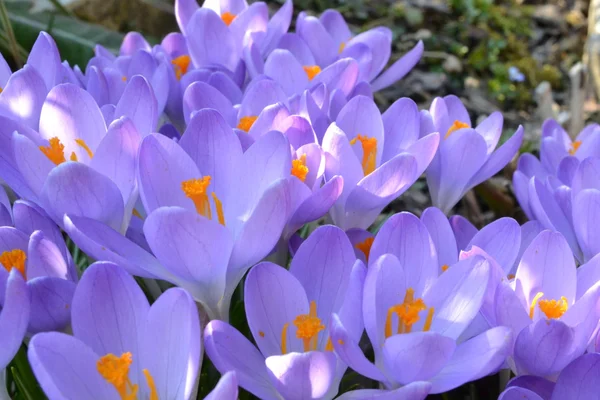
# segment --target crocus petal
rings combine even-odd
[[[486,226],[473,237],[465,249],[469,250],[472,246],[476,246],[482,249],[497,261],[507,275],[508,274],[516,259],[521,241],[521,229],[518,223],[512,218],[501,218]]]
[[[196,0],[175,0],[175,14],[178,25],[182,33],[186,36],[187,30],[187,26],[191,17],[199,7]]]
[[[242,149],[239,141],[223,117],[216,110],[204,109],[195,113],[179,143],[203,173],[211,177],[211,187],[223,204],[228,204],[227,194],[231,192],[230,186],[232,181],[238,176],[241,167]]]
[[[383,32],[383,28],[379,29],[371,29],[356,36],[349,41],[348,48],[356,43],[362,43],[367,45],[372,51],[373,58],[370,67],[366,76],[366,80],[370,81],[376,78],[383,69],[387,63],[391,54],[391,35]]]
[[[388,253],[395,255],[404,269],[406,276],[406,286],[414,289],[417,294],[422,292],[432,284],[438,274],[438,262],[435,247],[425,225],[416,217],[409,213],[404,212],[391,216],[380,229],[371,249],[370,258],[375,261],[379,256]],[[410,252],[403,250],[411,248]]]
[[[303,65],[308,66],[315,65],[315,61],[311,51],[306,43],[298,34],[294,33],[287,33],[282,36],[277,46],[278,48],[287,50],[294,55],[295,58]]]
[[[248,324],[258,346],[264,356],[281,355],[283,349],[281,340],[284,326],[294,320],[298,315],[307,314],[309,309],[307,296],[301,284],[294,276],[280,266],[268,262],[264,262],[255,266],[248,275],[245,285],[245,301]],[[293,336],[294,327],[290,327],[286,332],[286,352],[302,352],[302,343]]]
[[[520,387],[514,386],[516,387],[511,387],[502,392],[498,400],[544,400],[543,398],[534,392]]]
[[[413,382],[398,389],[392,390],[365,389],[349,391],[343,394],[336,399],[340,400],[359,400],[363,399],[380,400],[423,400],[429,394],[431,386],[430,382]]]
[[[134,355],[140,354],[139,336],[145,326],[146,317],[150,307],[144,294],[131,275],[127,273],[115,264],[104,262],[98,262],[89,267],[85,272],[78,285],[73,298],[72,313],[72,327],[75,336],[89,346],[99,357],[110,353],[120,355],[126,352],[130,352]],[[139,357],[134,357],[130,375],[134,384],[142,381]]]
[[[191,114],[195,111],[205,108],[211,108],[217,110],[231,126],[235,126],[237,122],[234,108],[230,100],[214,87],[204,82],[193,82],[185,91],[183,99],[183,110],[186,123],[190,124]]]
[[[0,336],[1,340],[0,351],[0,367],[3,369],[9,364],[17,352],[25,335],[29,321],[30,313],[30,293],[22,275],[16,269],[12,269],[7,280],[3,303],[3,307],[0,313]]]
[[[460,199],[465,191],[469,189],[469,179],[476,174],[483,165],[487,157],[487,149],[485,141],[479,133],[472,129],[462,129],[451,134],[440,147],[441,166],[441,173],[440,186],[438,194],[438,200],[439,204],[433,204],[447,213]]]
[[[470,242],[477,232],[477,228],[473,225],[465,218],[459,215],[450,217],[450,224],[451,226],[457,241],[457,245],[459,249],[466,249],[469,242]]]
[[[137,32],[130,32],[125,35],[119,51],[119,55],[132,55],[137,51],[142,50],[146,52],[150,52],[151,48],[149,44],[141,34]]]
[[[48,276],[63,279],[70,279],[70,272],[62,253],[55,243],[45,237],[43,231],[37,231],[30,236],[27,254],[27,276],[29,280],[39,277]]]
[[[485,181],[493,176],[508,164],[518,151],[523,140],[524,130],[521,125],[518,130],[499,148],[491,154],[487,161],[483,164],[479,170],[470,180],[467,186],[469,187],[473,187]]]
[[[600,236],[597,227],[600,222],[600,190],[592,189],[587,189],[580,192],[575,198],[575,202],[573,206],[573,225],[579,242],[584,254],[584,259],[588,260],[600,252]]]
[[[105,223],[115,229],[120,229],[124,213],[124,206],[121,194],[117,186],[108,178],[82,163],[74,162],[67,162],[58,166],[51,171],[43,187],[41,195],[41,201],[45,209],[58,224],[62,225],[63,215],[67,213],[73,215],[89,217]]]
[[[147,369],[153,378],[159,398],[170,399],[185,399],[189,398],[193,389],[200,366],[200,352],[201,344],[199,340],[201,333],[197,307],[190,295],[181,288],[172,288],[163,293],[149,310],[141,338],[140,349],[141,364],[143,368]]]
[[[236,43],[234,34],[228,28],[218,14],[211,10],[204,8],[200,8],[194,12],[186,27],[188,37],[195,38],[188,41],[188,46],[191,58],[195,67],[201,67],[213,64],[221,65],[232,71],[234,70],[239,60],[239,50]]]
[[[356,341],[352,337],[348,332],[336,314],[331,317],[331,323],[330,330],[331,340],[337,355],[351,368],[362,375],[371,379],[383,382],[387,380],[378,368],[370,361],[366,357]]]
[[[265,35],[260,44],[261,54],[264,56],[274,49],[277,45],[282,37],[285,35],[289,28],[292,19],[293,9],[293,5],[291,0],[286,0],[280,8],[271,18],[268,23]]]
[[[484,138],[487,144],[488,154],[490,154],[494,151],[502,133],[503,121],[503,114],[497,111],[491,114],[486,118],[475,128]]]
[[[297,24],[296,28],[298,33],[307,44],[311,50],[318,65],[323,68],[332,63],[337,55],[338,49],[333,39],[325,29],[321,22],[317,17],[308,16],[302,20],[301,24]]]
[[[440,373],[431,379],[432,386],[431,393],[441,393],[462,385],[467,382],[476,380],[495,372],[500,368],[509,352],[511,347],[512,341],[511,332],[509,328],[503,327],[496,327],[485,332],[459,345],[451,358],[440,372]]]
[[[577,354],[572,354],[572,346],[574,338],[574,334],[573,330],[561,321],[553,319],[541,319],[525,328],[517,336],[514,349],[514,358],[518,374],[530,374],[545,377],[549,377],[561,371]]]
[[[76,154],[78,160],[90,160],[87,150],[76,143],[77,138],[83,140],[92,152],[96,149],[106,132],[106,126],[101,112],[93,97],[86,91],[73,84],[62,84],[53,88],[48,95],[41,110],[40,123],[40,135],[46,139],[57,137],[65,147],[64,152],[67,160],[72,153]]]
[[[268,357],[265,362],[275,387],[286,399],[295,400],[321,399],[329,390],[335,374],[336,358],[334,354],[330,352],[293,353]]]
[[[155,131],[158,118],[158,103],[152,88],[144,76],[134,76],[128,83],[115,109],[114,118],[125,116],[131,119],[138,131],[143,137]]]
[[[319,18],[321,22],[325,28],[335,41],[339,44],[346,42],[353,36],[349,28],[342,15],[338,10],[329,9],[324,11]]]
[[[73,281],[52,277],[39,277],[27,282],[31,296],[31,311],[28,332],[33,333],[45,331],[62,330],[69,324],[71,317],[71,309],[72,300],[76,285]]]
[[[109,99],[109,90],[107,81],[104,75],[96,66],[92,66],[89,70],[88,75],[87,90],[97,102],[98,106],[102,106],[108,103]]]
[[[27,60],[27,64],[34,68],[44,80],[48,91],[60,81],[62,73],[60,55],[54,39],[47,32],[40,32],[30,52]]]
[[[178,143],[160,134],[151,134],[142,141],[139,152],[138,179],[140,186],[140,194],[145,210],[149,213],[162,206],[178,206],[191,210],[195,210],[194,203],[187,197],[182,189],[182,182],[202,177],[198,168],[191,158],[185,152]]]
[[[352,92],[358,79],[359,73],[359,66],[355,59],[348,58],[343,58],[323,69],[311,82],[311,87],[315,87],[320,84],[326,84],[327,88],[332,92],[336,89],[340,91],[340,95],[349,96]],[[333,120],[337,114],[335,113],[331,117]]]
[[[577,268],[577,291],[576,300],[580,299],[590,288],[600,281],[600,255],[596,255],[586,263]]]
[[[280,102],[286,106],[288,103],[287,96],[278,82],[265,78],[261,79],[253,80],[247,87],[238,112],[238,117],[251,116],[258,116],[266,107]]]
[[[496,288],[495,296],[494,300],[496,324],[506,326],[511,328],[515,339],[517,334],[532,322],[527,311],[514,290],[505,282],[501,282]]]
[[[400,152],[406,149],[419,138],[419,134],[420,116],[418,108],[415,102],[408,98],[401,98],[396,101],[382,114],[385,136],[385,146],[383,147],[382,162],[387,161]]]
[[[448,270],[440,276],[426,293],[424,297],[425,304],[435,309],[431,329],[452,338],[457,339],[471,322],[479,311],[483,302],[490,276],[490,263],[479,257],[473,257],[464,261],[471,262],[470,266],[459,267],[461,263],[450,266]],[[456,279],[461,276],[465,278]]]
[[[316,302],[317,308],[317,314],[324,326],[328,327],[332,312],[338,312],[346,297],[351,272],[355,259],[354,251],[350,242],[344,231],[334,226],[323,226],[318,228],[305,240],[296,253],[290,266],[290,272],[297,278],[304,288],[309,299]],[[323,348],[327,338],[322,334],[319,344],[319,348]]]
[[[29,345],[28,356],[33,372],[45,393],[50,399],[73,398],[83,399],[108,400],[118,399],[119,395],[112,385],[105,381],[97,371],[96,364],[100,356],[80,340],[72,336],[55,332],[43,333],[34,336]]]
[[[424,46],[421,40],[415,45],[416,46],[395,62],[377,78],[371,82],[371,87],[374,92],[381,90],[393,84],[407,75],[420,60],[424,50]]]
[[[55,166],[40,150],[39,146],[36,146],[32,140],[25,136],[15,132],[13,135],[13,144],[15,160],[23,179],[36,196],[40,195],[44,184],[50,172]]]
[[[191,281],[194,288],[193,294],[197,301],[202,301],[210,307],[215,307],[223,295],[225,284],[226,270],[233,245],[233,241],[229,231],[215,220],[210,220],[192,211],[176,207],[163,207],[156,210],[149,215],[144,224],[144,233],[149,245],[156,256],[169,271],[187,281]]]
[[[551,399],[554,400],[563,399],[567,400],[584,399],[591,399],[598,398],[598,385],[600,381],[600,354],[587,354],[580,357],[568,365],[560,374],[555,386]]]
[[[111,261],[124,268],[130,273],[137,276],[151,278],[163,277],[169,280],[167,271],[151,254],[118,232],[101,222],[89,218],[66,215],[64,219],[64,227],[70,238],[87,254],[96,259]]]
[[[217,71],[211,75],[207,83],[219,90],[222,93],[234,104],[239,104],[243,96],[242,90],[238,87],[236,83],[227,75],[223,72]]]
[[[238,386],[237,379],[235,371],[229,371],[222,375],[214,389],[203,399],[206,400],[234,400],[238,399]]]
[[[439,373],[447,362],[451,359],[456,347],[456,343],[453,339],[434,332],[415,332],[411,333],[394,335],[386,339],[383,346],[383,361],[387,371],[393,378],[397,382],[401,384],[408,384],[414,381],[425,380],[429,380]]]
[[[560,299],[563,295],[571,305],[574,301],[576,293],[576,270],[573,255],[565,239],[560,233],[548,231],[542,231],[532,242],[524,253],[516,273],[516,280],[522,291],[526,304],[530,305],[534,297],[540,292],[544,293],[544,299]]]
[[[286,95],[291,96],[304,90],[308,84],[309,80],[307,75],[303,70],[302,66],[290,52],[282,49],[276,49],[270,54],[265,63],[264,73],[279,83]]]
[[[327,130],[323,138],[322,149],[332,156],[327,160],[326,175],[329,179],[335,175],[341,175],[344,180],[344,189],[342,197],[345,199],[357,183],[362,179],[364,175],[359,159],[355,156],[354,151],[349,143],[349,139],[342,130],[338,127],[336,123],[332,123]]]
[[[598,176],[600,168],[600,158],[589,158],[577,163],[577,167],[572,180],[571,186],[574,194],[578,194],[581,190],[588,189],[600,189],[600,180]],[[567,157],[561,163],[561,167],[565,160],[573,160],[573,157]]]
[[[238,43],[242,43],[247,33],[259,32],[262,33],[266,31],[267,27],[269,10],[266,3],[262,2],[254,2],[250,6],[244,5],[242,10],[237,12],[233,11],[238,7],[233,7],[233,10],[227,10],[222,8],[221,13],[228,11],[236,14],[236,16],[230,24],[229,23],[228,30],[234,35],[234,40]]]
[[[39,74],[32,68],[32,67],[27,66],[11,75],[0,96],[0,115],[16,120],[33,129],[37,129],[39,122],[40,112],[45,96],[46,88],[44,82]]]
[[[265,359],[255,347],[240,333],[228,324],[218,320],[212,320],[207,326],[204,332],[206,352],[212,362],[220,372],[235,371],[240,386],[261,399],[272,400],[280,399],[279,395],[272,386],[265,363]]]
[[[549,399],[551,396],[555,386],[555,383],[544,378],[531,375],[523,375],[511,379],[507,385],[507,388],[513,387],[517,387],[529,390],[540,396],[544,399]]]
[[[434,207],[430,207],[425,210],[421,216],[421,220],[426,227],[435,246],[440,266],[445,265],[449,266],[455,263],[458,258],[458,250],[455,237],[447,217],[438,209]]]
[[[0,56],[0,87],[4,88],[8,80],[12,74],[10,67],[3,56]]]

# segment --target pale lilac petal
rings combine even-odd
[[[24,338],[28,325],[30,313],[30,293],[22,275],[16,269],[12,269],[6,282],[6,287],[4,291],[3,307],[0,313],[0,336],[1,340],[0,351],[0,365],[3,369],[9,364],[17,352]]]
[[[155,131],[159,116],[157,100],[155,96],[152,88],[146,79],[141,76],[134,76],[128,83],[115,109],[114,119],[125,116],[131,119],[140,134],[144,137]]]
[[[423,400],[429,394],[431,386],[430,382],[413,382],[394,390],[362,389],[350,391],[343,394],[336,399],[340,400],[390,400]]]
[[[187,33],[187,26],[191,18],[194,14],[196,10],[200,8],[198,5],[197,0],[176,0],[174,7],[175,11],[175,15],[179,28],[184,35],[188,34]]]
[[[47,91],[45,84],[41,76],[36,72],[34,68],[26,65],[24,68],[12,74],[3,90],[0,94],[0,115],[13,119],[33,129],[37,130],[40,118],[40,113]]]
[[[440,267],[443,265],[449,266],[455,263],[458,259],[458,249],[455,237],[447,217],[438,209],[434,207],[430,207],[425,210],[421,216],[421,220],[426,227],[433,242],[436,249],[438,260]]]
[[[372,81],[371,86],[374,92],[384,89],[401,79],[412,70],[414,66],[418,63],[421,58],[424,48],[424,44],[420,41],[415,45],[416,46],[395,62],[377,78]]]
[[[71,318],[71,309],[73,296],[76,286],[74,282],[67,280],[54,277],[40,277],[33,279],[29,278],[28,286],[31,296],[31,311],[29,323],[28,332],[35,333],[45,331],[63,330],[69,325]]]
[[[465,248],[467,251],[472,246],[476,246],[482,249],[493,258],[502,268],[507,276],[517,258],[521,241],[521,229],[518,223],[514,219],[505,217],[501,218],[486,226],[474,236]]]
[[[230,371],[225,373],[224,373],[213,390],[203,399],[205,400],[238,400],[238,386],[237,379],[235,371]]]
[[[419,138],[420,114],[417,106],[415,102],[408,98],[401,98],[394,102],[382,115],[384,127],[385,140],[382,157],[382,162],[387,161],[400,152],[406,149]]]

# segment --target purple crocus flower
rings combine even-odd
[[[248,268],[266,256],[276,244],[289,218],[290,206],[288,183],[292,169],[289,144],[280,132],[271,132],[261,137],[244,154],[236,135],[217,111],[204,109],[194,115],[179,143],[159,134],[148,135],[142,142],[139,155],[138,178],[142,202],[147,215],[143,228],[147,244],[157,258],[104,224],[69,215],[65,220],[65,228],[76,243],[85,251],[96,258],[118,262],[133,275],[164,279],[189,290],[193,297],[204,305],[212,318],[228,318],[229,302],[233,291]]]
[[[600,167],[600,157],[589,157],[580,161],[575,156],[567,156],[560,163],[556,175],[549,174],[536,158],[529,154],[525,154],[519,159],[518,168],[513,177],[514,188],[515,194],[522,208],[529,218],[537,220],[546,228],[556,230],[562,233],[568,242],[576,258],[581,262],[587,261],[600,252],[596,227],[600,217],[600,183],[597,172]]]
[[[29,345],[28,355],[31,366],[41,387],[50,399],[71,398],[125,399],[140,398],[188,399],[191,395],[201,362],[200,355],[201,345],[199,341],[200,329],[197,309],[192,298],[184,290],[177,288],[169,289],[151,306],[134,279],[118,266],[112,263],[98,262],[89,267],[84,274],[74,295],[72,310],[72,320],[73,336],[60,333],[41,333],[34,336]]]
[[[141,136],[136,126],[147,126],[147,110],[141,108],[143,101],[138,102],[138,96],[150,88],[143,77],[137,75],[130,82],[117,107],[117,116],[122,113],[131,117],[119,118],[107,128],[102,113],[89,93],[72,84],[62,84],[53,88],[44,101],[41,113],[39,133],[11,120],[0,118],[3,123],[0,133],[0,175],[19,196],[37,203],[61,226],[64,212],[96,218],[123,232],[127,227],[137,196],[137,185],[135,179],[135,163]]]
[[[159,117],[164,110],[170,90],[171,78],[175,79],[176,70],[182,74],[187,67],[183,59],[174,62],[159,45],[153,50],[142,35],[136,32],[130,32],[124,37],[118,57],[114,55],[99,45],[95,50],[95,56],[90,59],[85,71],[85,75],[81,75],[82,84],[102,108],[105,114],[109,114],[119,102],[131,79],[137,75],[143,76],[149,84],[149,88],[144,88],[153,94],[142,92],[136,94],[141,98],[136,103],[142,102],[148,119],[145,123],[150,125],[150,129],[137,128],[144,133],[154,131]],[[117,111],[115,118],[123,115]],[[113,121],[108,120],[107,124]]]
[[[355,58],[359,62],[360,68],[360,80],[370,82],[372,91],[381,90],[393,84],[407,74],[419,61],[423,52],[423,43],[419,42],[416,46],[382,73],[390,58],[393,35],[390,29],[383,27],[375,27],[354,37],[343,17],[338,11],[329,9],[325,11],[319,18],[309,16],[303,11],[298,16],[296,24],[297,33],[305,41],[313,56],[316,64],[323,69],[340,58],[347,57]]]
[[[375,365],[367,360],[355,339],[350,336],[346,324],[335,316],[332,321],[332,343],[339,357],[356,371],[369,378],[382,382],[387,389],[395,389],[414,382],[430,381],[429,393],[440,393],[496,371],[503,363],[510,350],[511,338],[510,329],[502,327],[490,329],[466,341],[460,341],[460,336],[475,318],[483,302],[491,271],[490,263],[481,256],[473,256],[452,265],[440,276],[434,245],[424,224],[411,213],[399,213],[387,220],[377,235],[370,250],[370,263],[365,281],[362,309],[365,327],[375,353]]]
[[[499,400],[559,400],[598,399],[600,388],[600,354],[596,353],[591,353],[580,356],[565,367],[558,376],[556,383],[539,377],[533,376],[522,376],[512,379],[507,386],[506,390],[500,395]]]
[[[241,62],[244,46],[257,45],[258,57],[265,57],[275,46],[283,34],[288,30],[292,15],[292,2],[288,0],[273,17],[269,20],[267,5],[263,2],[255,2],[249,6],[245,0],[228,1],[210,0],[204,2],[201,9],[195,0],[176,0],[175,5],[175,12],[181,32],[185,35],[193,64],[196,68],[212,65],[218,65],[234,71],[244,65]]]
[[[31,333],[64,329],[70,323],[70,309],[72,296],[78,279],[76,270],[58,227],[47,217],[43,211],[33,204],[22,200],[17,200],[9,215],[14,221],[14,226],[0,226],[0,287],[4,290],[13,270],[18,271],[25,282],[30,298],[26,309],[31,311],[21,315],[27,325],[27,332]],[[0,306],[10,299],[4,297],[4,291],[0,297]]]
[[[419,112],[415,103],[408,98],[398,99],[382,116],[373,100],[365,96],[355,96],[340,111],[334,123],[330,125],[323,139],[323,149],[328,153],[326,180],[338,174],[344,178],[343,192],[330,212],[335,224],[346,230],[352,228],[368,228],[384,208],[412,185],[426,169],[435,154],[440,136],[434,133],[419,139]]]
[[[438,151],[427,171],[427,180],[433,204],[447,214],[468,190],[490,178],[502,169],[514,156],[520,147],[523,137],[523,130],[521,126],[502,146],[495,150],[502,133],[503,117],[500,112],[494,112],[476,127],[472,128],[470,117],[461,100],[452,94],[443,98],[435,98],[429,111],[423,111],[421,129],[423,133],[438,132],[442,136]]]
[[[510,283],[503,281],[497,287],[494,300],[496,321],[498,325],[507,326],[512,329],[515,337],[514,352],[508,363],[517,375],[533,375],[550,378],[560,372],[566,365],[585,352],[597,325],[600,311],[598,304],[600,293],[600,283],[592,278],[598,276],[596,263],[584,268],[586,279],[581,279],[576,267],[573,255],[566,240],[560,233],[546,230],[535,237],[524,253],[517,269],[514,282]]]
[[[542,166],[551,174],[557,174],[562,160],[570,156],[574,157],[581,161],[589,157],[600,157],[600,126],[597,124],[589,124],[572,140],[569,135],[555,119],[547,119],[542,126],[542,135],[540,147],[540,158]]]
[[[252,268],[246,279],[244,292],[247,320],[257,348],[232,326],[220,321],[210,321],[205,330],[205,343],[207,355],[220,372],[235,370],[240,386],[262,399],[332,399],[336,395],[340,381],[347,367],[335,356],[330,338],[329,321],[336,312],[348,327],[350,337],[358,341],[363,331],[362,319],[359,313],[365,269],[364,265],[355,259],[351,246],[343,231],[333,226],[323,226],[314,231],[295,254],[289,270],[268,262],[261,263]]]

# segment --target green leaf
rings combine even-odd
[[[94,54],[94,46],[99,43],[112,52],[117,53],[123,39],[123,35],[117,32],[111,31],[100,26],[91,24],[63,15],[59,15],[52,13],[30,13],[31,2],[25,1],[6,1],[6,7],[16,36],[21,46],[27,49],[32,47],[40,31],[46,31],[52,35],[58,46],[62,59],[66,59],[72,65],[78,65],[83,69]]]
[[[12,374],[12,377],[19,392],[22,398],[29,400],[37,400],[46,399],[46,397],[42,391],[30,367],[27,356],[27,347],[23,344],[17,353],[11,364],[10,370]]]

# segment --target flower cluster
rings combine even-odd
[[[516,374],[501,398],[570,399],[577,393],[597,393],[599,373],[600,267],[600,126],[588,126],[574,142],[554,120],[544,123],[540,159],[523,153],[514,176],[514,192],[530,222],[523,224],[503,217],[479,230],[463,217],[448,215],[469,190],[495,175],[516,156],[523,139],[522,126],[498,146],[503,132],[503,115],[497,111],[475,126],[459,97],[436,98],[427,111],[408,98],[400,98],[381,114],[372,93],[394,84],[417,64],[423,52],[422,42],[389,66],[393,33],[380,26],[354,36],[340,13],[331,9],[316,17],[300,12],[290,33],[293,7],[289,0],[270,18],[266,3],[241,0],[206,0],[201,8],[192,0],[175,0],[175,12],[181,33],[171,33],[153,47],[138,33],[128,33],[117,56],[98,45],[85,70],[62,61],[53,38],[41,32],[24,67],[14,73],[0,57],[0,177],[9,191],[0,190],[0,370],[5,370],[25,340],[31,369],[49,399],[193,399],[217,382],[203,381],[200,371],[204,354],[223,376],[206,399],[237,399],[239,386],[261,399],[332,399],[339,395],[341,381],[349,368],[373,382],[372,387],[341,393],[339,399],[424,399],[427,395],[442,393],[505,368]],[[368,230],[388,205],[410,188],[424,173],[433,205],[418,216],[403,211],[388,218],[375,233]],[[96,263],[81,267],[70,252],[75,245]],[[235,323],[231,310],[243,311],[243,324]]]

